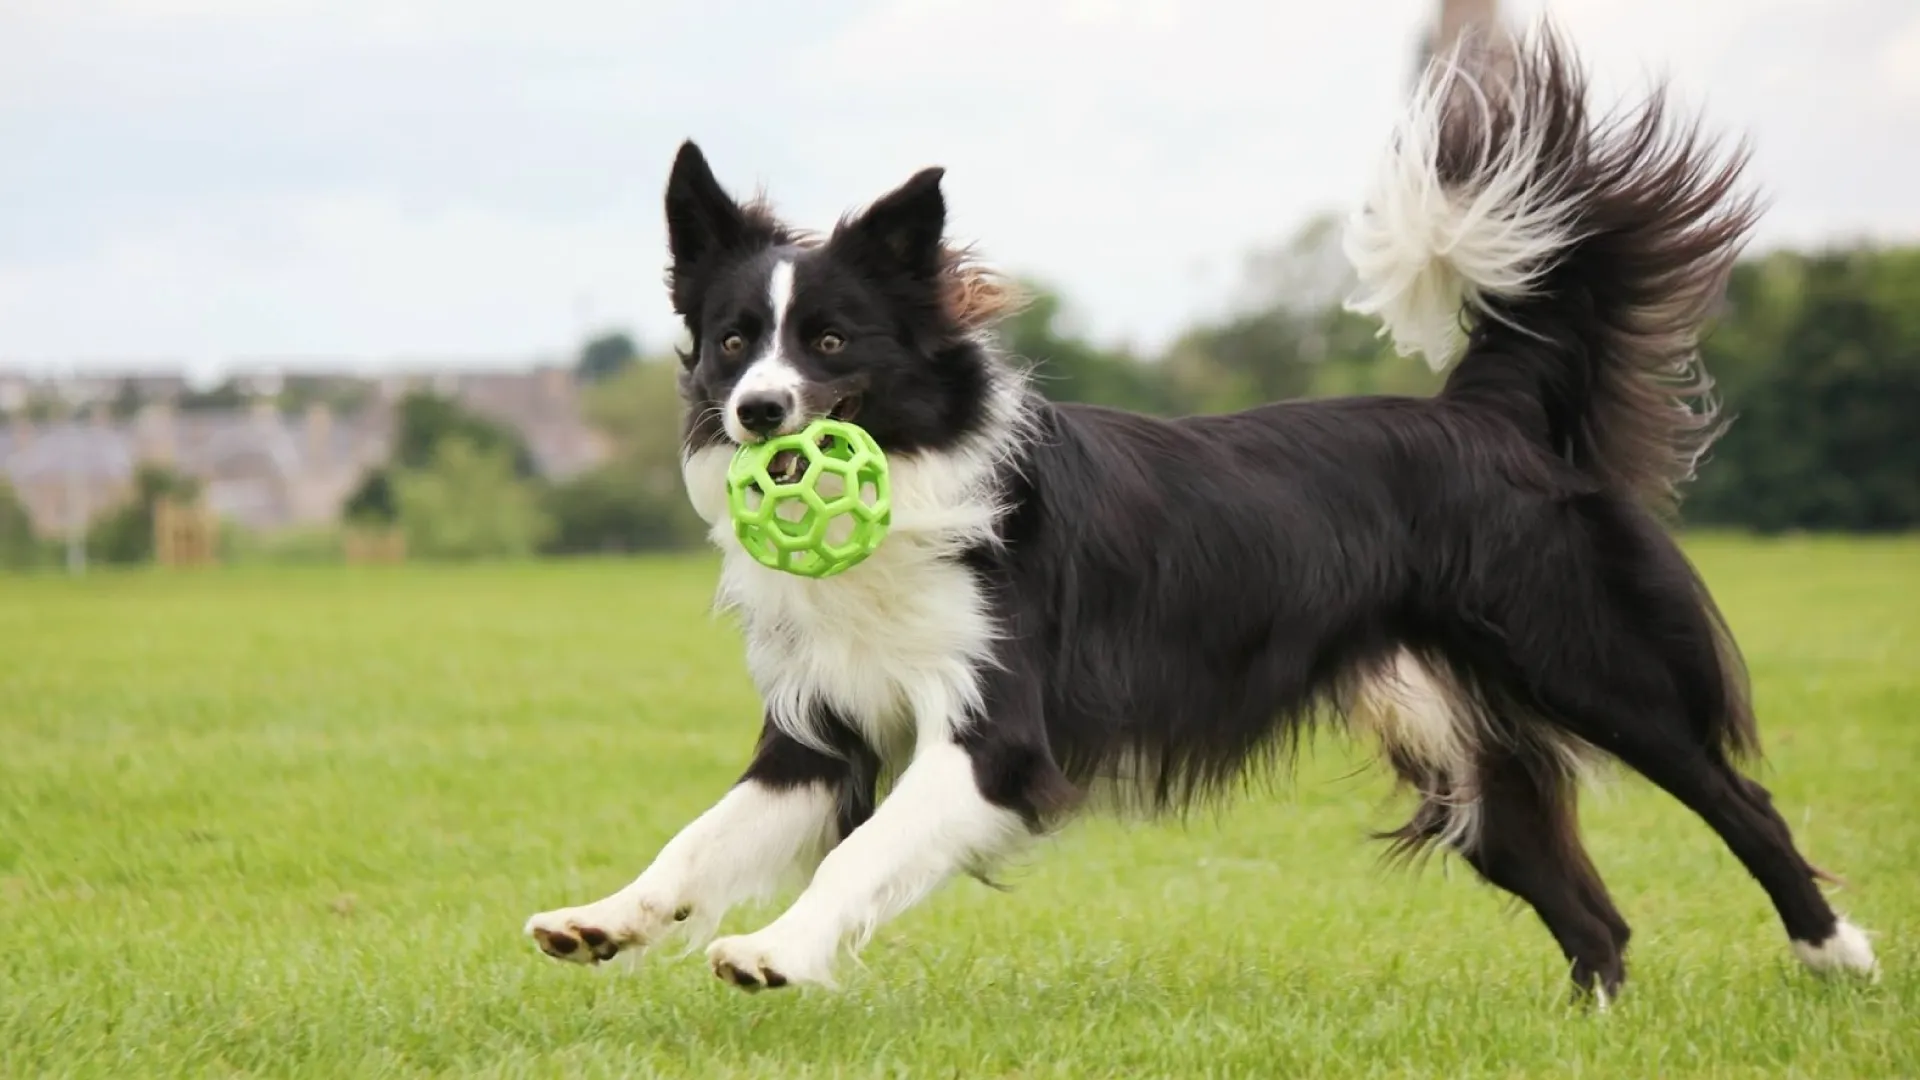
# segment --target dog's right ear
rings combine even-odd
[[[719,184],[700,149],[692,140],[682,143],[673,163],[666,190],[665,201],[670,250],[676,274],[717,252],[740,248],[747,242],[751,230],[747,213]]]

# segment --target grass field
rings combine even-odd
[[[1886,975],[1878,985],[1821,981],[1797,968],[1765,897],[1700,822],[1639,780],[1620,779],[1587,800],[1585,819],[1595,857],[1636,933],[1628,995],[1604,1016],[1568,1007],[1559,956],[1543,929],[1452,862],[1413,875],[1381,868],[1366,829],[1398,823],[1387,783],[1335,741],[1320,745],[1293,783],[1180,826],[1081,824],[1011,876],[1010,895],[962,880],[884,930],[835,992],[739,993],[711,978],[698,957],[651,959],[637,970],[586,970],[542,959],[519,933],[529,912],[598,897],[629,879],[673,830],[717,796],[742,763],[758,719],[732,630],[704,615],[712,571],[704,560],[466,568],[328,569],[0,580],[0,1071],[7,1075],[775,1075],[779,1076],[1920,1075],[1920,542],[1709,541],[1692,546],[1747,648],[1770,754],[1763,776],[1813,859],[1850,879],[1836,903],[1875,934]],[[736,913],[728,927],[749,927],[766,910]]]

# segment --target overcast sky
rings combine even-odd
[[[1248,248],[1281,238],[1316,210],[1348,208],[1405,92],[1416,43],[1436,0],[872,0],[863,3],[603,0],[3,0],[0,4],[0,365],[181,361],[199,369],[259,357],[325,357],[364,365],[426,357],[521,358],[570,350],[584,327],[624,326],[657,345],[675,334],[660,282],[665,247],[658,198],[678,140],[699,138],[724,181],[740,193],[764,185],[791,219],[823,225],[929,164],[945,164],[955,230],[1004,266],[1058,282],[1095,335],[1151,346],[1224,300]],[[1920,5],[1910,0],[1548,0],[1611,94],[1665,71],[1720,128],[1753,136],[1756,177],[1774,198],[1762,243],[1920,236]]]

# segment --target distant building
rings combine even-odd
[[[291,414],[265,396],[234,408],[182,409],[176,403],[188,389],[183,378],[141,376],[137,384],[94,377],[59,385],[69,419],[33,420],[23,412],[28,401],[53,396],[48,385],[10,375],[0,379],[0,476],[15,489],[39,533],[58,537],[124,501],[131,492],[136,468],[143,462],[158,463],[200,480],[209,508],[245,527],[267,531],[334,521],[368,470],[388,461],[393,441],[396,403],[410,389],[432,389],[517,430],[525,440],[540,474],[562,480],[603,462],[609,453],[606,439],[587,425],[575,379],[567,368],[546,368],[528,372],[463,372],[397,373],[366,381],[339,375],[248,375],[236,380],[248,394],[275,394],[296,384],[329,388],[333,398],[356,397],[356,406],[341,410],[318,400]]]
[[[106,426],[83,422],[43,425],[17,420],[0,431],[0,475],[14,488],[37,532],[50,537],[64,536],[125,499],[131,490],[136,458],[130,441]]]

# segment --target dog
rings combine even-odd
[[[1760,752],[1741,656],[1706,587],[1665,528],[1679,491],[1722,426],[1695,344],[1760,208],[1742,184],[1743,156],[1670,119],[1661,90],[1624,115],[1590,113],[1582,65],[1548,26],[1524,36],[1471,41],[1431,65],[1345,238],[1359,284],[1349,307],[1378,315],[1402,354],[1420,353],[1447,376],[1437,396],[1286,401],[1227,415],[1166,419],[1045,400],[994,336],[1018,295],[947,237],[941,169],[926,169],[822,235],[803,233],[723,189],[695,143],[681,146],[666,187],[671,299],[689,334],[682,375],[686,490],[724,554],[718,602],[738,615],[765,716],[755,751],[736,785],[668,843],[635,881],[599,902],[534,915],[524,929],[550,957],[591,964],[680,935],[709,941],[728,907],[804,879],[798,899],[757,932],[710,940],[711,970],[747,990],[832,982],[837,957],[958,873],[982,876],[1102,794],[1169,812],[1227,791],[1324,722],[1367,736],[1418,802],[1389,851],[1457,853],[1486,881],[1531,905],[1565,954],[1575,992],[1604,1004],[1622,988],[1629,930],[1580,842],[1575,801],[1583,763],[1611,759],[1639,772],[1705,820],[1767,891],[1801,960],[1818,971],[1877,972],[1868,936],[1832,909],[1766,790],[1736,767]],[[891,534],[865,564],[817,581],[765,569],[738,547],[725,511],[725,465],[738,446],[796,430],[822,415],[858,421],[889,455],[895,511]]]

